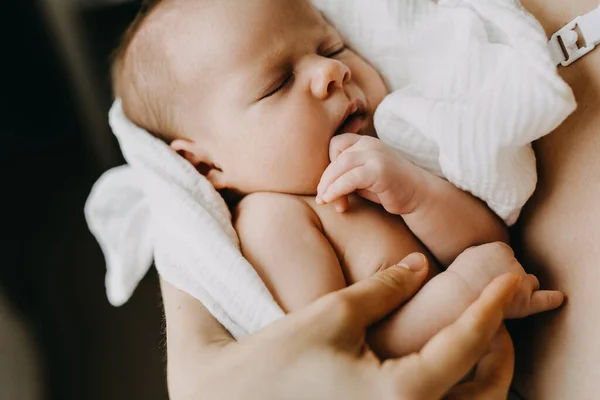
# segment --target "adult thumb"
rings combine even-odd
[[[403,259],[399,264],[379,272],[368,278],[358,282],[347,288],[343,289],[339,293],[352,311],[353,318],[359,327],[365,328],[379,321],[395,310],[414,295],[422,285],[427,275],[428,267],[427,257],[420,253],[412,253]]]

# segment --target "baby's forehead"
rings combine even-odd
[[[273,55],[279,54],[287,49],[319,36],[325,36],[335,30],[307,0],[253,0],[249,1],[229,0],[203,0],[181,2],[163,10],[163,14],[153,23],[164,26],[158,38],[162,43],[159,47],[172,71],[172,79],[183,84],[198,79],[200,75],[208,76],[213,73],[226,72],[227,68],[249,68],[254,64],[264,64],[269,62]]]

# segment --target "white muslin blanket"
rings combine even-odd
[[[379,137],[413,162],[445,178],[483,200],[510,225],[516,220],[520,210],[534,190],[536,182],[535,156],[529,143],[553,130],[576,108],[571,90],[559,77],[549,54],[545,35],[538,23],[513,0],[313,0],[345,37],[350,45],[378,69],[391,91],[375,113],[375,124]],[[282,312],[250,264],[242,257],[227,205],[206,179],[165,144],[127,120],[118,99],[110,111],[110,123],[128,163],[103,175],[93,188],[85,208],[88,225],[102,247],[107,263],[106,287],[109,301],[116,306],[126,302],[153,261],[162,277],[173,285],[199,299],[218,320],[238,339],[283,316]]]

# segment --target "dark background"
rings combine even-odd
[[[166,399],[164,342],[159,288],[156,275],[152,274],[143,281],[130,302],[119,309],[110,307],[104,292],[104,259],[96,242],[87,229],[83,213],[84,203],[94,181],[108,168],[122,163],[115,140],[108,129],[106,116],[111,100],[109,77],[109,56],[126,26],[138,10],[139,2],[131,1],[108,5],[96,5],[72,0],[54,1],[4,0],[0,12],[1,49],[0,54],[0,156],[2,184],[2,219],[0,279],[0,292],[14,312],[30,331],[41,377],[34,383],[41,386],[44,399]],[[84,61],[85,68],[74,68],[63,43],[73,39],[79,41],[74,54]],[[56,14],[67,12],[79,29],[68,28]],[[0,347],[0,364],[12,362],[4,358]],[[0,322],[0,331],[10,328]]]

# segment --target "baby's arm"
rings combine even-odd
[[[501,219],[488,208],[486,204],[470,194],[459,189],[449,182],[426,171],[422,170],[422,194],[419,201],[411,211],[402,215],[406,223],[411,230],[433,254],[443,266],[447,266],[461,253],[466,249],[473,246],[500,241],[508,243],[509,238],[507,228]]]
[[[381,357],[391,357],[408,354],[420,350],[425,343],[438,332],[455,321],[480,295],[486,286],[497,277],[507,273],[516,273],[522,276],[519,289],[505,310],[505,318],[519,318],[557,308],[562,304],[564,297],[560,292],[539,290],[539,282],[535,276],[526,274],[508,245],[498,242],[474,248],[462,254],[443,272],[433,278],[402,308],[370,331],[369,343]],[[405,329],[408,325],[413,329]]]
[[[244,198],[237,207],[234,225],[240,239],[243,255],[255,269],[275,299],[285,312],[289,312],[306,305],[327,293],[346,287],[346,283],[337,257],[332,247],[323,234],[318,218],[306,203],[295,197],[281,194],[263,193],[255,193]]]
[[[480,244],[499,241],[508,242],[508,233],[505,225],[484,203],[446,181],[418,167],[401,157],[387,145],[375,138],[350,134],[333,137],[330,147],[331,164],[324,173],[318,188],[318,201],[322,203],[343,202],[346,195],[355,191],[365,198],[382,204],[388,212],[402,216],[411,230],[443,265],[448,266],[464,249]]]
[[[346,284],[342,268],[331,244],[324,234],[318,217],[306,203],[297,197],[270,193],[258,193],[245,197],[236,210],[235,227],[240,238],[243,254],[253,266],[281,307],[287,312],[301,308],[327,293],[343,288]],[[492,250],[484,251],[479,248],[472,250],[481,257],[466,257],[467,262],[461,261],[461,256],[444,272],[434,278],[407,304],[383,323],[372,330],[373,334],[369,339],[368,343],[382,355],[399,355],[418,350],[436,333],[459,317],[470,304],[478,298],[484,287],[496,277],[508,272],[518,272],[524,277],[518,299],[506,313],[511,317],[519,317],[557,307],[563,299],[559,292],[537,291],[535,277],[526,276],[507,245],[494,244],[485,246]],[[385,241],[386,229],[371,229],[369,236],[373,241]]]

